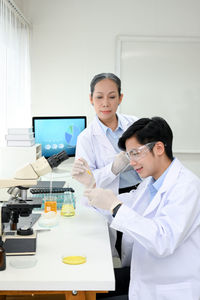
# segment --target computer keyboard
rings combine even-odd
[[[68,191],[74,193],[74,189],[69,187],[70,188],[63,188],[53,187],[52,189],[48,188],[31,188],[30,191],[32,194],[41,194],[56,193],[63,193]]]

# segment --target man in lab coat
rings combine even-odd
[[[92,206],[111,211],[113,215],[111,227],[122,232],[127,240],[133,240],[131,267],[131,277],[129,289],[129,300],[200,300],[200,179],[183,166],[179,160],[173,157],[172,150],[172,143],[173,135],[171,129],[165,120],[159,117],[139,119],[127,129],[119,140],[119,147],[127,152],[131,165],[144,180],[139,186],[137,190],[122,194],[116,197],[112,191],[97,188],[85,190],[85,194]]]

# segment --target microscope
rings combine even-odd
[[[25,228],[16,228],[20,217],[27,218],[31,215],[34,208],[40,208],[42,204],[42,199],[38,198],[37,199],[27,198],[27,192],[30,187],[37,185],[39,177],[51,172],[53,168],[57,167],[61,163],[69,158],[65,150],[59,153],[52,156],[47,159],[44,157],[39,158],[33,163],[28,165],[17,171],[13,179],[0,179],[0,188],[9,188],[8,192],[12,197],[0,207],[0,235],[4,243],[4,247],[6,251],[6,255],[31,255],[36,253],[36,234],[30,226]],[[7,229],[9,226],[9,230]]]

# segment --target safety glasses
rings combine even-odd
[[[128,153],[127,151],[126,154],[129,160],[132,161],[136,161],[136,162],[143,158],[147,153],[148,152],[152,150],[154,146],[157,142],[151,142],[149,143],[148,143],[140,147],[131,149]]]

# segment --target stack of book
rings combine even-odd
[[[32,146],[35,144],[35,140],[32,128],[8,128],[8,133],[5,137],[5,138],[7,142],[7,146],[22,146],[20,147]]]

